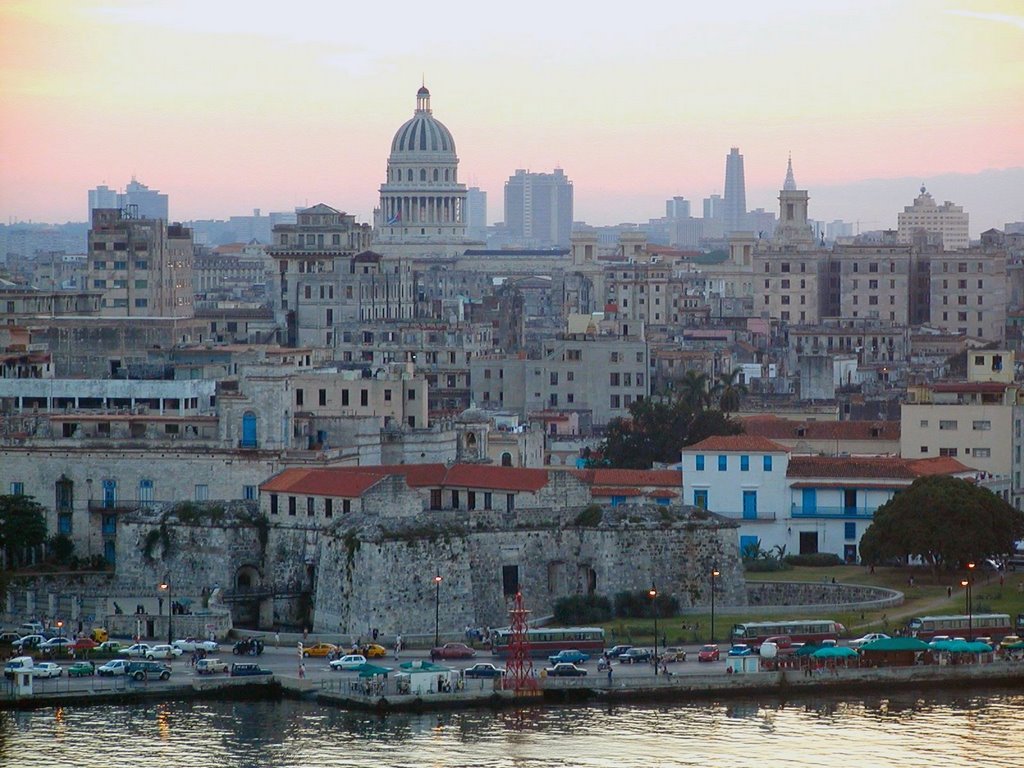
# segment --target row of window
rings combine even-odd
[[[717,463],[718,471],[728,471],[728,454],[722,454],[717,456]],[[762,467],[763,471],[768,472],[772,471],[773,463],[773,457],[770,455],[762,455]],[[739,455],[739,462],[740,471],[749,471],[750,467],[750,455]],[[705,455],[699,454],[695,456],[696,462],[696,471],[705,471]]]
[[[350,391],[347,387],[341,390],[341,407],[347,407],[350,403]],[[303,406],[305,393],[303,388],[297,388],[295,391],[295,402],[296,406]],[[367,407],[369,404],[369,391],[366,389],[360,389],[360,406]],[[319,406],[327,406],[327,389],[318,389],[318,402]],[[383,390],[383,400],[386,402],[392,402],[392,389],[387,388]],[[416,389],[409,389],[407,393],[407,399],[410,401],[416,401]]]
[[[323,498],[321,508],[325,518],[333,518],[335,509],[335,498]],[[305,506],[306,517],[315,517],[317,510],[317,497],[306,497]],[[298,513],[298,498],[294,496],[287,496],[287,515],[296,517]],[[280,515],[280,499],[278,494],[270,494],[270,515]],[[340,511],[344,514],[350,513],[352,508],[350,499],[342,499]]]
[[[964,448],[964,455],[976,458],[991,458],[991,449],[987,447],[977,447],[972,449],[968,448]],[[959,454],[959,449],[955,447],[939,447],[939,455],[943,457],[957,457]],[[927,454],[930,448],[926,445],[921,445],[920,450],[921,454]]]
[[[991,420],[975,420],[971,422],[973,431],[987,431],[991,430]],[[939,431],[953,431],[958,429],[958,420],[939,420]],[[928,419],[921,419],[919,423],[920,428],[928,428],[930,423]]]

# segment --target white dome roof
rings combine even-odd
[[[427,87],[421,87],[417,93],[417,107],[413,117],[399,128],[394,137],[391,148],[392,159],[401,159],[406,160],[415,155],[428,154],[435,159],[439,153],[449,155],[454,159],[456,151],[454,141],[450,131],[439,121],[433,117],[429,105],[430,95]]]

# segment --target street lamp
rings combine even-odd
[[[710,624],[711,642],[715,643],[715,609],[716,581],[717,577],[720,576],[720,572],[714,565],[711,572],[711,619]]]
[[[658,656],[657,652],[658,644],[658,626],[657,622],[658,616],[657,604],[656,600],[657,596],[657,591],[655,586],[652,582],[652,586],[648,592],[648,594],[652,600],[652,609],[654,617],[654,653],[653,657],[654,665],[654,672],[656,676],[658,672]]]
[[[442,579],[440,575],[434,576],[435,590],[435,631],[434,646],[439,647],[439,592]]]
[[[160,583],[159,588],[167,591],[168,615],[168,645],[172,644],[172,615],[171,592],[171,587],[169,583],[170,582]]]
[[[970,579],[965,579],[961,581],[961,586],[965,588],[965,601],[968,618],[968,639],[969,641],[973,639],[973,628],[972,601],[971,597],[972,585]]]
[[[63,637],[63,633],[62,628],[63,630],[64,622],[61,620],[56,621],[56,625],[58,629],[58,637]]]

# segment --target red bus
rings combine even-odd
[[[757,647],[770,636],[788,636],[792,642],[813,643],[820,643],[825,640],[837,641],[840,634],[845,631],[845,627],[840,623],[830,620],[797,620],[793,621],[775,621],[751,622],[735,624],[731,631],[730,638],[733,643],[742,643]]]
[[[605,634],[603,629],[586,627],[550,628],[532,628],[527,630],[526,638],[531,656],[546,657],[557,653],[562,650],[580,650],[593,656],[601,654],[605,647]],[[501,658],[507,657],[512,632],[508,629],[492,630],[491,645],[492,653]]]
[[[927,642],[937,635],[970,639],[969,634],[973,637],[989,637],[996,642],[1013,633],[1009,614],[965,614],[960,615],[926,616],[912,618],[908,625],[909,634]]]

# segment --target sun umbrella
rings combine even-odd
[[[73,643],[68,646],[70,648],[76,650],[89,650],[98,646],[98,644],[90,638],[84,636],[79,638]]]
[[[812,658],[831,658],[835,659],[846,658],[852,658],[858,655],[857,651],[851,648],[838,646],[830,647],[826,646],[818,649],[811,654]]]
[[[986,643],[979,641],[970,641],[965,644],[968,646],[967,652],[975,653],[979,654],[984,653],[991,653],[993,649],[991,646]]]
[[[794,655],[799,657],[810,656],[824,647],[816,644],[809,643],[800,647],[795,651]]]
[[[924,651],[929,649],[929,645],[923,641],[915,638],[903,637],[895,638],[884,638],[867,643],[861,647],[861,650],[867,652],[889,652]]]
[[[1020,650],[1024,649],[1024,640],[1004,646],[1002,646],[1004,650]]]
[[[394,669],[367,663],[365,663],[354,669],[358,672],[359,677],[372,677],[380,675],[387,676]]]

